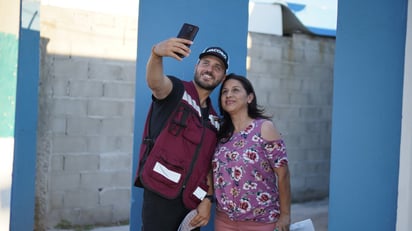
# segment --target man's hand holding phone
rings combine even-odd
[[[189,47],[192,43],[192,41],[186,39],[178,38],[171,38],[169,39],[161,42],[157,44],[152,47],[152,56],[157,57],[170,57],[175,58],[182,61],[182,57],[180,57],[180,53],[184,58],[190,54],[190,49]]]
[[[171,38],[167,40],[161,42],[152,47],[152,55],[160,57],[167,56],[175,58],[181,60],[186,57],[190,54],[190,47],[193,43],[193,41],[199,29],[198,27],[190,24],[184,23],[178,34],[177,38]]]
[[[188,40],[193,41],[196,36],[198,31],[199,31],[199,27],[198,26],[186,23],[184,23],[181,28],[177,36],[177,38],[180,38]],[[179,52],[177,52],[177,55],[181,58],[185,58],[183,57],[187,56]],[[190,44],[186,44],[188,48],[190,47],[191,43]]]

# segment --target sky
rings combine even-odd
[[[337,18],[338,0],[250,0],[250,2],[257,2],[270,4],[277,3],[281,4],[286,5],[307,28],[313,32],[320,34],[335,36],[336,32]]]
[[[337,18],[337,0],[286,0],[289,7],[296,15],[302,22],[305,25],[309,27],[321,28],[325,29],[336,30]]]

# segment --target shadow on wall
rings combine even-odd
[[[40,43],[40,71],[38,109],[36,168],[36,185],[35,230],[45,230],[58,224],[96,224],[105,225],[116,224],[129,219],[130,205],[130,195],[133,137],[137,36],[137,15],[114,15],[107,13],[59,7],[48,5],[41,5],[41,16],[40,29],[42,37]],[[151,95],[147,95],[149,101]]]
[[[133,135],[135,86],[135,61],[66,55],[48,53],[47,46],[51,43],[52,39],[41,38],[41,71],[39,95],[39,107],[37,139],[37,159],[36,200],[36,227],[40,230],[54,227],[58,224],[84,225],[89,224],[110,225],[123,223],[129,219],[131,191]],[[150,98],[149,94],[141,97]]]

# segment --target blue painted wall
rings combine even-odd
[[[139,10],[136,82],[135,119],[133,161],[133,176],[135,173],[138,160],[138,156],[144,123],[149,105],[151,101],[151,93],[146,84],[145,79],[145,66],[153,45],[158,42],[176,36],[182,24],[186,22],[198,25],[200,28],[194,43],[191,48],[193,54],[181,62],[168,58],[164,59],[165,70],[166,74],[171,74],[186,80],[190,80],[193,78],[194,68],[198,58],[198,54],[206,47],[211,46],[220,46],[228,52],[230,65],[229,72],[234,72],[245,75],[246,74],[247,36],[248,14],[248,0],[210,0],[206,1],[194,0],[189,1],[183,0],[170,1],[168,0],[140,0]],[[130,230],[140,230],[141,222],[141,206],[142,190],[133,186],[132,193],[130,224]],[[210,222],[208,226],[201,230],[213,230],[213,222]],[[211,95],[213,100],[217,106],[216,102],[217,92]]]
[[[18,66],[16,100],[16,107],[15,128],[14,132],[15,138],[15,147],[13,165],[11,197],[10,222],[10,230],[33,230],[34,224],[35,185],[36,163],[36,135],[37,119],[39,72],[39,49],[40,33],[37,31],[33,31],[21,28],[19,37]]]
[[[332,136],[331,174],[330,179],[329,230],[337,231],[344,230],[380,230],[384,231],[395,230],[397,199],[402,99],[407,4],[407,0],[392,1],[388,0],[382,1],[365,0],[367,1],[347,0],[339,2],[335,61]]]

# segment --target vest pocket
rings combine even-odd
[[[172,199],[177,197],[179,194],[183,185],[184,178],[187,170],[182,166],[184,166],[181,162],[177,160],[172,158],[168,158],[165,154],[160,153],[162,150],[157,150],[160,152],[152,152],[145,164],[142,172],[141,179],[142,184],[149,189],[153,191],[166,198]]]

